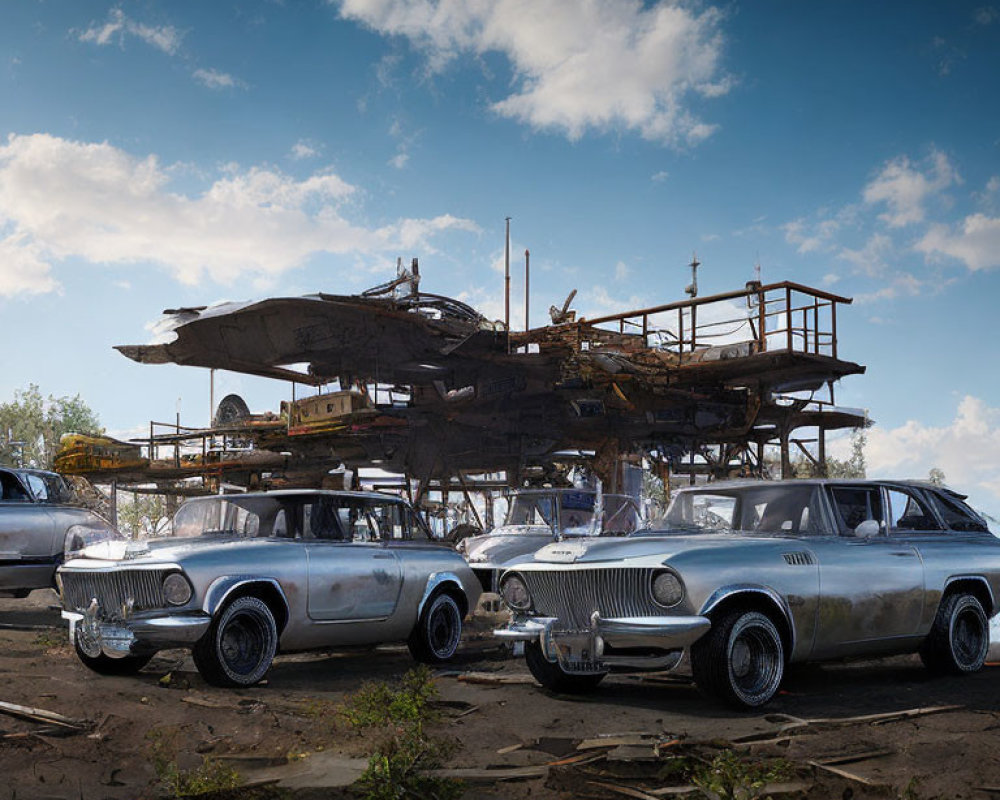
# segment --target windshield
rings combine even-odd
[[[640,516],[637,504],[631,497],[623,495],[601,495],[599,508],[598,493],[587,490],[567,490],[547,492],[527,492],[512,495],[504,524],[504,533],[531,533],[531,526],[548,528],[553,534],[576,536],[631,533],[640,527]],[[596,524],[599,515],[600,527]]]
[[[511,497],[507,514],[504,523],[505,527],[543,526],[554,530],[556,525],[554,497],[550,495],[534,494],[516,494]]]
[[[679,492],[673,499],[659,528],[672,528],[685,530],[728,531],[737,530],[771,533],[830,534],[829,526],[824,522],[818,486],[765,485],[727,489]]]
[[[352,541],[372,541],[402,539],[427,539],[427,529],[407,505],[389,499],[303,494],[299,495],[232,495],[192,500],[184,504],[177,512],[172,522],[170,535],[177,537],[218,536],[253,538],[292,538]]]

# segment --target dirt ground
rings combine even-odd
[[[794,766],[794,775],[770,793],[812,798],[1000,798],[1000,667],[963,679],[929,678],[915,656],[794,670],[781,693],[763,713],[740,714],[701,697],[683,669],[670,676],[610,676],[595,694],[574,698],[549,694],[533,683],[521,659],[511,657],[487,635],[491,621],[483,619],[469,633],[457,663],[436,673],[443,715],[434,732],[456,743],[448,765],[468,777],[465,798],[650,798],[677,795],[667,775],[670,759],[681,753],[706,759],[733,746],[745,757],[781,757]],[[23,600],[0,600],[0,701],[40,709],[85,721],[80,729],[54,730],[53,726],[0,713],[0,800],[55,798],[132,800],[166,796],[152,762],[154,742],[167,747],[181,769],[195,767],[207,756],[233,766],[249,784],[277,782],[293,798],[349,797],[343,789],[321,788],[351,782],[373,744],[338,720],[334,708],[366,680],[395,680],[414,665],[404,647],[384,647],[368,651],[310,653],[278,657],[266,684],[249,690],[221,690],[206,685],[183,650],[160,653],[137,677],[104,677],[85,670],[69,648],[52,592],[46,590]],[[843,722],[843,718],[949,707],[934,712]],[[523,775],[515,781],[478,774],[489,768],[495,776]]]

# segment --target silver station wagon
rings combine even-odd
[[[450,659],[458,647],[464,617],[479,599],[480,585],[466,563],[452,548],[430,541],[424,523],[403,500],[375,493],[288,490],[197,498],[184,503],[173,518],[171,535],[139,541],[118,540],[87,546],[60,568],[57,575],[63,610],[77,654],[84,664],[99,673],[126,674],[140,670],[160,648],[191,647],[197,669],[208,682],[220,686],[250,686],[264,678],[277,652],[404,641],[416,659],[433,663]]]
[[[557,691],[583,691],[595,687],[610,670],[673,669],[687,648],[695,682],[705,692],[743,709],[764,705],[777,693],[788,663],[917,652],[932,673],[966,674],[981,669],[989,646],[989,619],[1000,610],[1000,541],[990,533],[985,522],[952,491],[915,482],[806,480],[799,481],[717,483],[678,491],[663,521],[650,530],[622,539],[573,540],[551,544],[503,573],[500,594],[515,616],[496,636],[524,643],[527,665],[541,685]]]

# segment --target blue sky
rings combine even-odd
[[[424,290],[461,297],[494,318],[501,317],[503,219],[511,215],[516,285],[525,247],[532,251],[532,318],[578,288],[577,310],[588,315],[678,300],[689,278],[686,265],[697,250],[702,294],[739,288],[760,262],[764,281],[795,280],[856,298],[840,318],[841,354],[870,368],[838,386],[838,402],[871,410],[868,462],[874,475],[923,476],[935,465],[987,510],[1000,512],[1000,403],[995,316],[1000,274],[1000,6],[984,2],[676,3],[549,0],[346,0],[287,2],[15,2],[0,7],[0,332],[5,342],[0,398],[34,381],[47,395],[81,394],[112,433],[129,434],[153,418],[203,425],[209,416],[208,377],[202,370],[134,365],[111,347],[146,342],[162,308],[285,294],[357,292],[391,277],[396,257],[420,257]],[[216,390],[244,392],[255,410],[277,408],[286,386],[223,373]]]

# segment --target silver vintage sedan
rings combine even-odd
[[[54,587],[55,568],[62,562],[67,535],[74,530],[86,536],[85,531],[100,532],[107,524],[102,518],[90,510],[73,505],[73,490],[59,474],[42,470],[0,468],[0,596],[26,597],[33,589]]]
[[[81,662],[97,672],[119,674],[138,671],[160,648],[191,647],[197,668],[207,681],[218,686],[250,686],[264,678],[277,652],[405,640],[416,659],[434,663],[452,658],[458,647],[464,617],[478,600],[480,585],[466,563],[452,548],[431,542],[422,521],[403,500],[375,493],[291,490],[198,498],[186,502],[174,516],[171,535],[137,542],[121,540],[88,546],[59,569],[57,579],[71,638]]]
[[[673,669],[687,648],[695,681],[702,690],[743,709],[761,706],[775,696],[788,663],[917,652],[930,671],[960,675],[981,669],[989,646],[989,619],[1000,610],[1000,542],[958,493],[915,482],[806,480],[710,484],[677,492],[661,525],[624,539],[573,540],[551,544],[505,572],[499,588],[515,619],[496,636],[525,643],[527,666],[542,685],[558,691],[582,691],[595,687],[610,670]]]

